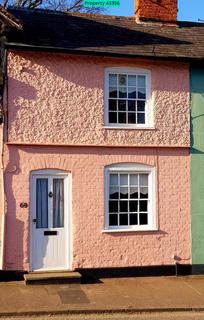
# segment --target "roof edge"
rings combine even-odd
[[[116,53],[92,51],[80,49],[72,49],[60,47],[43,46],[29,45],[21,44],[17,43],[5,42],[5,48],[7,49],[21,51],[30,51],[41,52],[60,53],[78,55],[103,56],[101,57],[113,57],[134,59],[135,58],[156,60],[169,61],[177,61],[187,63],[195,61],[196,62],[200,63],[204,63],[204,58],[195,57],[173,56],[162,56],[134,54]]]

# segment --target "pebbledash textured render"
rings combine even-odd
[[[4,164],[5,212],[3,269],[8,270],[35,271],[140,267],[183,266],[192,264],[191,243],[190,182],[190,78],[188,58],[179,57],[179,37],[175,11],[177,7],[176,1],[164,1],[167,9],[171,5],[172,18],[161,10],[158,17],[154,6],[149,22],[147,16],[151,10],[151,0],[147,10],[136,11],[136,17],[125,20],[133,39],[125,39],[117,29],[117,17],[104,18],[105,22],[103,27],[102,18],[94,15],[72,15],[41,10],[34,11],[12,9],[11,13],[24,24],[23,31],[10,31],[7,42],[7,82],[4,93],[5,122],[3,156]],[[73,16],[86,33],[90,22],[102,31],[110,29],[113,41],[104,38],[97,47],[95,42],[86,43],[76,33],[75,45],[67,44],[66,31],[62,42],[34,34],[28,37],[30,16],[34,25],[46,33],[45,20],[50,20],[49,26],[54,28],[55,19],[63,19],[66,29]],[[143,50],[137,37],[141,37],[141,31],[131,29],[133,22],[139,28],[148,29]],[[154,33],[161,28],[167,30],[166,36]],[[164,44],[171,48],[164,57],[162,52]],[[180,43],[190,54],[187,44]],[[115,38],[114,50],[124,51],[111,53]],[[144,5],[143,1],[136,1],[136,5]],[[137,57],[137,45],[140,53]]]
[[[158,62],[154,63],[142,60],[108,59],[77,57],[69,55],[57,55],[38,53],[23,53],[13,52],[8,55],[8,140],[10,144],[5,149],[5,182],[7,187],[8,217],[5,257],[5,269],[29,270],[30,239],[29,235],[30,213],[30,205],[26,209],[12,203],[30,202],[29,182],[31,171],[42,169],[60,169],[72,175],[72,268],[90,268],[168,265],[174,264],[173,254],[179,256],[183,264],[190,263],[190,248],[189,175],[189,119],[188,114],[189,84],[188,65],[171,62]],[[119,163],[148,164],[156,169],[156,180],[155,213],[157,221],[157,231],[126,231],[126,233],[102,233],[104,226],[104,168],[109,165]],[[104,128],[103,118],[104,110],[104,68],[121,66],[146,68],[151,71],[151,106],[154,111],[154,129],[114,129]],[[10,145],[21,142],[20,146]],[[103,146],[112,146],[115,148],[104,148]],[[16,215],[8,213],[14,211]]]

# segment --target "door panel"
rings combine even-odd
[[[68,176],[62,175],[36,175],[32,177],[32,218],[31,225],[32,239],[31,252],[32,270],[57,270],[70,268],[70,249],[69,251],[70,244],[68,240],[69,238],[69,230],[68,226],[69,218],[68,214],[69,200],[69,195]]]

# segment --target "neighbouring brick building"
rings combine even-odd
[[[190,169],[190,79],[189,68],[190,62],[204,59],[204,47],[197,45],[204,35],[204,24],[176,22],[177,1],[164,0],[159,2],[137,0],[135,4],[136,17],[117,17],[98,15],[58,13],[43,10],[9,9],[10,13],[22,22],[23,31],[14,30],[9,31],[5,45],[7,52],[7,79],[4,95],[5,124],[4,129],[4,148],[3,152],[5,197],[4,258],[3,265],[5,270],[19,270],[23,271],[137,267],[158,267],[163,266],[174,268],[175,262],[183,266],[191,264]]]

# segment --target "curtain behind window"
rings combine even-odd
[[[36,219],[37,219],[36,223],[36,227],[39,228],[47,228],[48,226],[48,179],[44,178],[40,178],[36,180]]]
[[[53,179],[53,227],[56,228],[64,227],[64,179]]]

